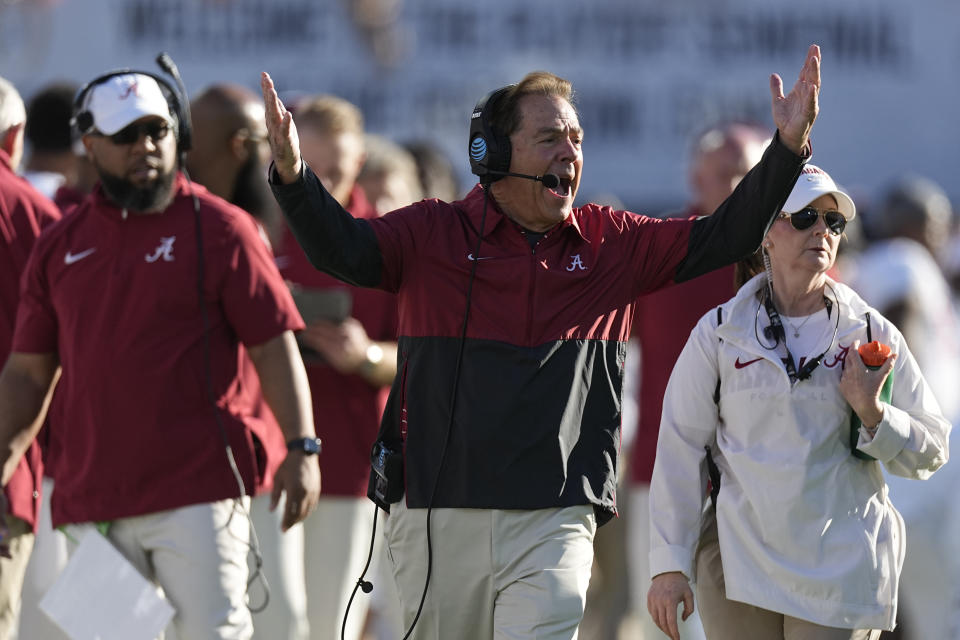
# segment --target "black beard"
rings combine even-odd
[[[259,221],[264,222],[273,216],[275,204],[275,200],[266,178],[266,173],[255,153],[250,153],[247,160],[239,170],[235,180],[233,192],[229,200],[233,204],[244,210]]]
[[[105,193],[118,207],[137,212],[145,212],[158,210],[171,200],[175,175],[174,171],[163,173],[147,187],[138,187],[128,180],[119,176],[114,175],[97,166],[97,171]]]

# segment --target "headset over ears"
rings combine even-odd
[[[182,155],[192,147],[192,133],[190,117],[184,93],[178,72],[167,54],[163,53],[157,57],[158,64],[176,81],[180,91],[163,77],[153,73],[125,68],[112,71],[98,76],[79,89],[73,102],[73,113],[71,124],[79,135],[89,133],[95,126],[93,115],[87,108],[87,102],[91,91],[97,86],[117,76],[129,74],[139,74],[153,78],[159,86],[167,102],[176,130],[178,155]]]
[[[511,156],[511,146],[509,137],[496,129],[492,122],[494,112],[503,96],[517,85],[508,85],[489,93],[476,104],[471,117],[469,140],[469,156],[472,173],[480,177],[483,184],[489,184],[503,177],[502,175],[492,175],[489,171],[504,172],[509,171]]]

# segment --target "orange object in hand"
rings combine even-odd
[[[878,369],[885,363],[891,352],[891,347],[878,341],[873,341],[862,345],[858,349],[861,359],[866,366],[871,369]]]

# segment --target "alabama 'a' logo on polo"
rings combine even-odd
[[[566,270],[571,272],[577,270],[584,271],[588,268],[582,262],[580,254],[570,255],[571,264],[566,267]]]
[[[173,237],[161,237],[160,243],[155,249],[153,253],[145,255],[145,261],[149,263],[154,263],[161,259],[166,262],[170,262],[174,261],[173,251],[173,247],[176,237],[172,236]]]

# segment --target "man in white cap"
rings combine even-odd
[[[57,374],[62,371],[50,407],[47,464],[56,485],[51,504],[54,527],[64,525],[75,539],[95,522],[109,539],[144,575],[158,582],[176,610],[174,624],[178,638],[250,638],[253,624],[245,603],[250,526],[245,515],[250,495],[264,474],[262,450],[266,424],[254,417],[255,396],[237,373],[245,350],[262,378],[263,394],[276,415],[290,451],[274,478],[273,504],[286,491],[285,530],[307,516],[317,501],[320,480],[309,390],[292,332],[304,324],[249,215],[187,180],[178,170],[179,143],[185,129],[177,96],[148,74],[122,72],[96,79],[79,93],[74,120],[101,182],[71,215],[40,237],[26,269],[11,355],[0,377],[0,446],[4,482],[39,427],[36,419]]]

